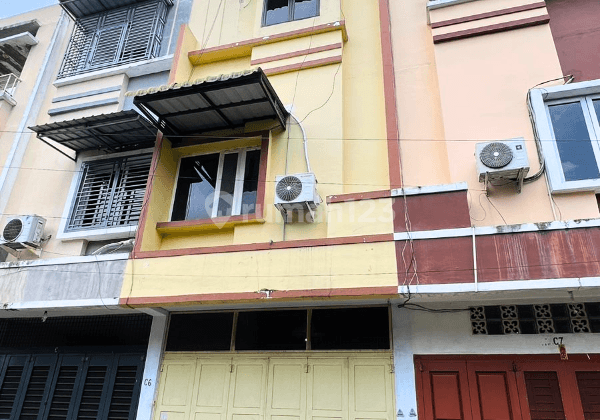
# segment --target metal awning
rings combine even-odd
[[[111,152],[140,149],[153,146],[156,138],[157,131],[152,124],[136,111],[130,110],[108,114],[104,114],[77,119],[57,122],[32,127],[28,128],[37,133],[38,138],[52,140],[77,152],[92,150],[104,150]]]
[[[177,84],[131,93],[135,96],[134,103],[148,118],[152,119],[158,128],[167,136],[172,135],[171,141],[176,143],[178,135],[195,135],[213,131],[239,128],[252,121],[274,120],[284,129],[288,114],[263,71],[259,68],[251,70],[197,80],[191,83]]]
[[[92,15],[127,6],[143,3],[149,0],[59,0],[59,2],[62,7],[72,18],[77,19]],[[167,3],[172,4],[170,0]]]

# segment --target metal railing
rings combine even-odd
[[[0,97],[6,94],[12,97],[16,88],[17,84],[21,81],[14,73],[8,73],[10,74],[0,75]]]

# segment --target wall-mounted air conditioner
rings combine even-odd
[[[296,212],[304,217],[302,218],[309,222],[313,222],[316,209],[321,202],[321,198],[318,194],[316,187],[317,182],[315,173],[303,173],[276,177],[275,190],[275,206],[281,213],[286,223],[291,222],[293,213]]]
[[[524,138],[516,138],[508,140],[482,143],[477,143],[475,152],[479,182],[485,182],[486,190],[492,181],[499,180],[516,181],[518,193],[521,191],[523,180],[527,174],[530,168]]]
[[[8,218],[2,229],[2,235],[0,238],[0,245],[14,250],[18,250],[26,248],[31,248],[38,249],[41,245],[46,219],[36,215],[25,215],[23,216],[15,216]]]

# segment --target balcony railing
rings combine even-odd
[[[13,97],[17,84],[21,81],[14,73],[8,73],[10,74],[0,75],[0,98],[9,96],[9,98],[14,100]]]

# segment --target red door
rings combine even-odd
[[[509,357],[446,356],[442,357],[415,357],[419,398],[419,413],[422,419],[432,420],[600,420],[600,358],[576,356],[567,362],[548,357],[515,356]]]

